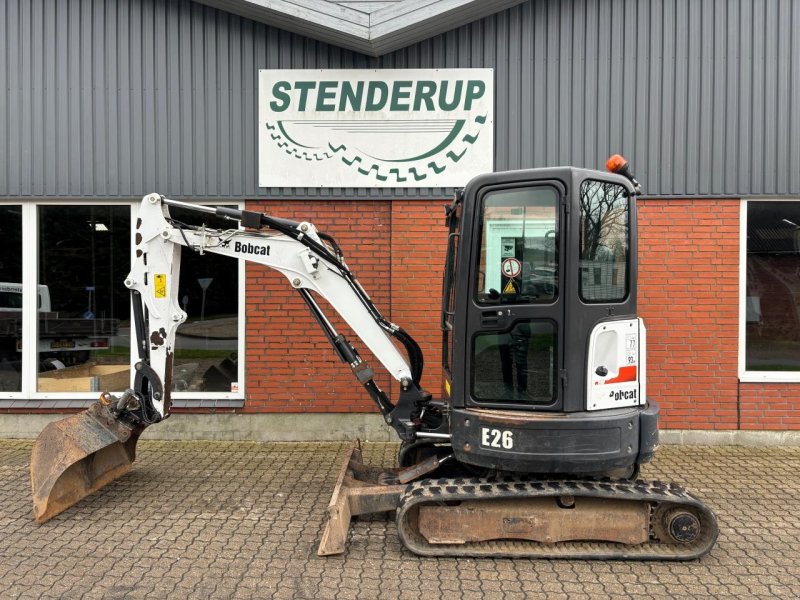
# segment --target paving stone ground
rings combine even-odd
[[[563,561],[492,559],[432,559],[413,556],[399,542],[393,520],[381,517],[353,522],[346,556],[319,558],[315,552],[325,520],[325,511],[346,444],[277,444],[210,442],[140,442],[135,470],[41,527],[31,519],[29,476],[30,441],[0,441],[0,598],[342,598],[471,598],[669,598],[680,597],[747,598],[800,597],[800,448],[661,447],[655,463],[643,469],[643,478],[680,481],[702,498],[717,512],[721,531],[717,547],[702,560],[688,563]],[[397,444],[365,444],[365,457],[370,463],[392,465]]]

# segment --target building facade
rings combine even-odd
[[[646,194],[639,200],[639,306],[648,326],[648,394],[661,403],[663,427],[677,429],[800,430],[800,91],[800,6],[793,2],[650,0],[353,1],[287,0],[270,8],[244,0],[160,0],[31,2],[7,0],[0,5],[0,201],[0,231],[6,247],[0,259],[0,410],[15,415],[72,411],[91,403],[100,389],[127,387],[132,360],[130,303],[122,281],[129,269],[137,201],[154,191],[173,198],[240,207],[312,223],[338,239],[356,275],[386,316],[412,333],[426,353],[425,387],[437,393],[442,381],[439,316],[446,235],[443,207],[451,201],[452,188],[259,188],[257,130],[259,69],[494,69],[494,170],[564,165],[600,168],[608,155],[620,152],[630,160]],[[176,352],[176,406],[186,411],[228,413],[371,413],[375,409],[281,275],[258,267],[184,253],[180,297],[190,321],[180,330]],[[172,215],[189,223],[195,216],[178,212]]]

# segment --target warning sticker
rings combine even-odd
[[[638,353],[638,334],[627,334],[626,337],[626,346],[625,350],[626,354],[626,363],[629,365],[634,365],[637,363]]]
[[[502,271],[503,275],[509,278],[516,278],[521,274],[522,266],[519,260],[515,258],[508,258],[502,261]]]
[[[503,290],[504,295],[505,294],[515,294],[517,293],[517,289],[512,279],[509,279],[506,285]]]
[[[155,298],[167,298],[167,278],[166,274],[154,274],[154,294]]]

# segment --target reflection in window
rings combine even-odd
[[[174,391],[196,391],[231,392],[236,391],[239,385],[238,371],[239,329],[238,301],[239,295],[238,260],[205,252],[202,256],[184,247],[181,254],[181,269],[178,298],[181,306],[188,316],[187,321],[178,328],[176,338],[173,385]],[[234,222],[207,214],[170,206],[170,215],[175,220],[188,225],[199,226],[203,224],[210,228],[229,229],[236,226]]]
[[[579,283],[581,299],[588,302],[622,301],[626,298],[628,290],[629,217],[628,193],[624,187],[618,184],[591,180],[587,180],[582,183],[580,190],[580,272]]]
[[[800,371],[800,202],[764,202],[750,201],[747,205],[747,245],[745,311],[746,319],[746,348],[745,355],[746,369],[750,371]]]
[[[130,307],[129,292],[122,283],[130,270],[130,209],[128,205],[96,206],[41,206],[38,210],[39,248],[38,291],[38,392],[85,392],[106,390],[119,392],[129,387],[130,371]]]
[[[548,321],[523,321],[517,323],[511,331],[502,333],[494,332],[477,334],[473,340],[472,397],[479,402],[506,402],[548,404],[555,399],[555,325]]]
[[[557,296],[558,266],[558,195],[552,187],[541,187],[497,191],[487,194],[483,203],[481,229],[481,250],[478,261],[477,301],[484,304],[501,303],[552,303]]]
[[[9,206],[0,206],[0,237],[3,241],[4,250],[0,255],[0,391],[21,391],[22,305],[22,225],[21,206],[17,205]]]

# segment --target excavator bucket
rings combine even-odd
[[[129,426],[117,420],[108,408],[108,396],[104,395],[100,400],[83,412],[47,425],[39,435],[33,449],[31,461],[31,475],[33,498],[33,516],[38,523],[43,523],[130,470],[135,458],[135,446],[143,428]]]

